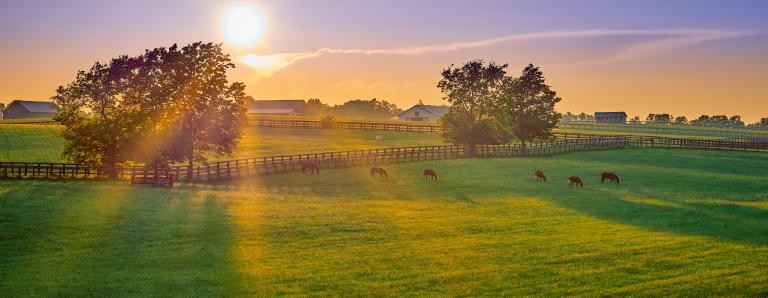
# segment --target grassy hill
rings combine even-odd
[[[324,169],[320,175],[284,174],[206,186],[183,186],[171,189],[133,187],[117,182],[0,181],[0,294],[11,296],[148,296],[354,295],[365,292],[375,296],[437,295],[540,296],[584,295],[589,296],[768,296],[768,173],[768,155],[761,153],[646,149],[627,149],[577,153],[545,158],[473,159],[389,165],[390,179],[371,179],[366,168]],[[622,185],[599,184],[599,173],[613,170],[622,177]],[[420,173],[424,167],[434,167],[440,176],[439,182],[423,182]],[[585,188],[568,188],[565,178],[577,174],[585,178]],[[551,182],[537,184],[532,175],[534,170],[543,169]]]

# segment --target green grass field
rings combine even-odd
[[[717,138],[722,139],[745,138],[768,138],[768,131],[742,128],[712,127],[685,125],[651,125],[629,124],[585,123],[564,123],[559,125],[557,131],[605,134],[638,135],[670,137],[701,138]]]
[[[320,175],[284,174],[211,185],[190,185],[169,189],[134,187],[118,182],[0,181],[0,296],[269,296],[273,295],[354,296],[509,296],[513,295],[552,296],[767,296],[768,288],[768,155],[760,153],[648,149],[628,149],[577,153],[544,158],[472,159],[389,165],[390,179],[371,179],[366,168],[324,169]],[[622,185],[600,185],[598,177],[603,170],[614,171],[622,177]],[[439,182],[424,182],[419,175],[424,167],[434,167],[440,175]],[[582,175],[586,184],[583,189],[569,188],[565,180],[569,175]],[[531,175],[535,169],[544,169],[551,181],[538,184]]]
[[[245,158],[266,156],[353,150],[392,147],[438,145],[443,145],[442,139],[437,134],[427,133],[411,133],[376,131],[346,130],[266,128],[258,128],[248,127],[245,132],[236,152],[231,156],[225,156],[217,159]],[[61,162],[60,154],[63,149],[64,141],[59,135],[60,127],[51,125],[0,125],[0,161],[53,162]],[[383,140],[377,141],[376,136],[381,136]]]

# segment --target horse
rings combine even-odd
[[[605,172],[601,174],[601,183],[605,183],[603,182],[607,179],[610,183],[617,182],[615,183],[619,184],[619,178],[615,173],[609,172]]]
[[[568,178],[569,184],[569,186],[574,186],[574,185],[583,187],[583,183],[580,177],[576,176],[571,176]]]
[[[380,177],[388,178],[387,172],[382,168],[378,167],[373,167],[370,169],[370,173],[371,177],[375,177],[375,174],[379,174]]]
[[[427,180],[429,176],[430,177],[434,180],[437,180],[437,174],[435,170],[433,169],[424,169],[423,174],[424,180]]]
[[[310,170],[310,173],[313,174],[319,174],[320,169],[318,164],[314,162],[306,162],[302,163],[302,173],[306,173],[306,170]]]
[[[536,178],[537,181],[542,181],[542,179],[545,183],[547,180],[547,179],[542,170],[536,170],[534,174]]]

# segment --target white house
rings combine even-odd
[[[438,122],[442,116],[448,112],[449,106],[442,106],[428,105],[418,104],[414,106],[398,115],[397,119],[403,121],[409,121],[432,122]]]

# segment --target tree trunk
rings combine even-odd
[[[194,151],[193,147],[190,146],[188,160],[187,179],[188,181],[192,181],[193,173],[193,167],[194,165],[193,161]]]
[[[521,151],[522,155],[527,155],[527,151],[526,142],[524,139],[521,139]]]

